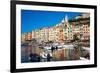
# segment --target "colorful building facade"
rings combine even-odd
[[[38,43],[39,41],[40,43],[43,42],[47,42],[51,41],[56,42],[64,43],[65,41],[68,42],[72,40],[73,40],[74,33],[75,34],[79,34],[80,35],[80,39],[83,40],[89,40],[90,38],[90,19],[89,14],[83,14],[79,16],[78,16],[74,19],[70,21],[68,21],[68,17],[66,15],[65,18],[60,22],[62,23],[59,23],[52,27],[46,27],[41,29],[35,30],[34,30],[31,32],[26,33],[22,34],[21,39],[22,41],[36,39]]]

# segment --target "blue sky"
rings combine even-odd
[[[30,10],[21,10],[21,31],[22,33],[27,32],[31,32],[32,30],[39,29],[45,27],[51,27],[57,24],[58,22],[59,24],[66,15],[67,15],[68,19],[72,19],[81,14],[82,13],[76,12],[60,12],[56,11],[58,12],[54,11],[55,12],[51,11],[44,11]]]

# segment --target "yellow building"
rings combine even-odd
[[[35,39],[38,43],[39,41],[39,32],[41,31],[37,30],[33,30],[32,33],[32,39]]]
[[[21,36],[21,42],[24,43],[25,42],[26,34],[27,33],[22,33]]]
[[[49,40],[50,41],[54,41],[55,39],[55,33],[54,28],[50,27],[49,30],[49,38],[48,36]]]
[[[37,40],[37,42],[41,42],[40,43],[44,41],[45,42],[49,41],[48,40],[48,28],[41,28],[43,29],[33,30],[32,33],[32,38]]]

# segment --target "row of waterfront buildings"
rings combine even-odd
[[[21,36],[21,42],[29,41],[33,39],[37,40],[36,41],[41,43],[42,42],[48,42],[50,41],[55,42],[59,42],[64,43],[65,41],[68,42],[74,39],[74,35],[77,34],[81,40],[85,41],[86,39],[86,41],[90,40],[90,14],[86,13],[83,14],[79,15],[81,16],[78,16],[71,20],[68,20],[67,16],[65,16],[65,18],[59,23],[52,27],[45,27],[41,29],[35,30],[31,31],[33,32],[22,33]]]

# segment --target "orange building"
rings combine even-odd
[[[89,40],[90,38],[90,28],[88,24],[84,24],[83,27],[83,33],[82,40]]]
[[[29,31],[26,35],[25,40],[28,41],[32,40],[32,33],[30,32]]]
[[[59,42],[63,43],[64,41],[64,35],[63,30],[60,30],[59,35]]]

